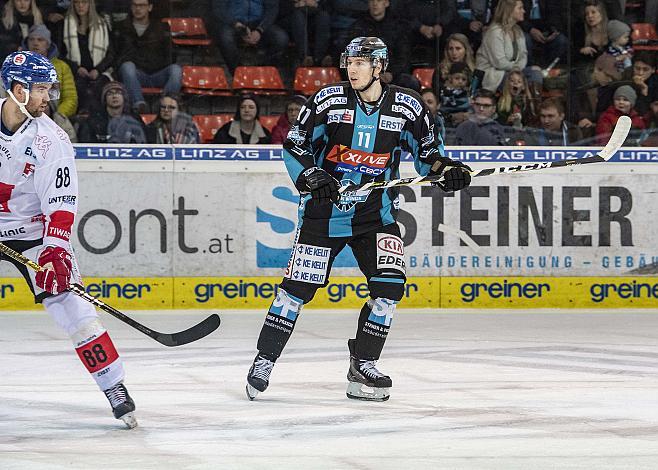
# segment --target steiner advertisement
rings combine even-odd
[[[658,219],[656,193],[658,173],[638,170],[647,166],[616,164],[476,178],[469,189],[449,195],[431,187],[401,187],[398,218],[405,246],[406,271],[409,278],[435,278],[431,292],[423,306],[488,306],[479,302],[487,298],[503,307],[499,299],[513,301],[515,291],[530,294],[529,299],[559,299],[556,291],[543,287],[505,287],[503,278],[517,281],[524,278],[569,278],[569,286],[579,278],[619,278],[658,274]],[[156,162],[134,162],[153,164],[151,169],[130,172],[130,162],[124,162],[121,170],[88,171],[80,164],[80,207],[72,239],[83,274],[95,280],[123,278],[161,280],[160,285],[139,291],[146,296],[157,291],[166,301],[150,300],[150,308],[174,306],[191,308],[220,305],[192,292],[177,296],[175,290],[184,288],[181,279],[208,278],[281,278],[287,263],[297,223],[298,195],[283,168],[244,165],[240,172],[207,167],[211,162],[198,162],[165,170]],[[335,260],[332,274],[337,277],[361,276],[349,248]],[[474,292],[449,284],[451,279],[501,278],[500,285],[473,287]],[[0,282],[17,275],[6,262],[0,265]],[[614,288],[605,288],[607,293],[617,293]],[[552,302],[536,306],[559,306]],[[97,295],[104,297],[102,289],[98,286]],[[419,279],[418,285],[432,281]]]

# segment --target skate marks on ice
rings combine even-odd
[[[87,378],[66,340],[47,340],[39,334],[54,329],[46,317],[12,319],[0,314],[0,326],[14,342],[0,344],[3,379],[0,383],[0,468],[90,468],[100,460],[110,468],[283,468],[398,469],[403,467],[464,469],[481,468],[650,468],[658,459],[658,371],[658,329],[651,315],[619,316],[619,320],[594,316],[586,321],[567,321],[560,315],[547,319],[513,317],[503,314],[475,317],[399,314],[381,361],[382,370],[394,379],[389,402],[368,404],[344,397],[348,357],[345,339],[353,332],[353,322],[337,318],[344,327],[325,328],[337,322],[334,314],[306,312],[285,353],[274,368],[269,389],[251,403],[244,396],[245,377],[254,355],[254,345],[262,320],[262,314],[228,316],[223,334],[201,346],[166,351],[114,325],[109,325],[126,361],[127,383],[136,402],[140,427],[128,432],[112,415],[104,395]],[[43,362],[29,353],[30,349],[45,354]]]

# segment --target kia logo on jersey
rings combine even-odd
[[[336,170],[341,172],[348,173],[355,171],[357,172],[375,176],[381,174],[385,169],[390,159],[390,153],[379,154],[355,150],[343,145],[336,144],[327,155],[326,160],[337,163]]]
[[[378,239],[377,244],[378,248],[386,252],[387,252],[399,255],[403,255],[404,253],[403,244],[400,238],[394,236],[382,234],[378,234]]]

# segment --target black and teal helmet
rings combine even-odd
[[[347,57],[358,57],[365,58],[371,61],[373,69],[378,65],[382,65],[382,72],[385,71],[389,61],[388,49],[385,43],[380,39],[376,37],[358,37],[350,41],[342,55],[341,53],[340,64],[340,68],[347,68]]]

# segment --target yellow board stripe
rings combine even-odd
[[[399,304],[400,308],[472,308],[476,309],[495,308],[658,308],[658,277],[415,277],[408,280],[404,299]],[[281,277],[182,277],[178,278],[85,278],[85,284],[89,293],[119,309],[133,310],[144,309],[177,309],[202,308],[215,309],[268,308],[273,298],[276,285],[280,282]],[[367,283],[361,277],[333,277],[328,287],[319,290],[309,308],[359,308],[368,297]],[[32,295],[22,278],[0,278],[0,310],[22,310],[34,308]]]

